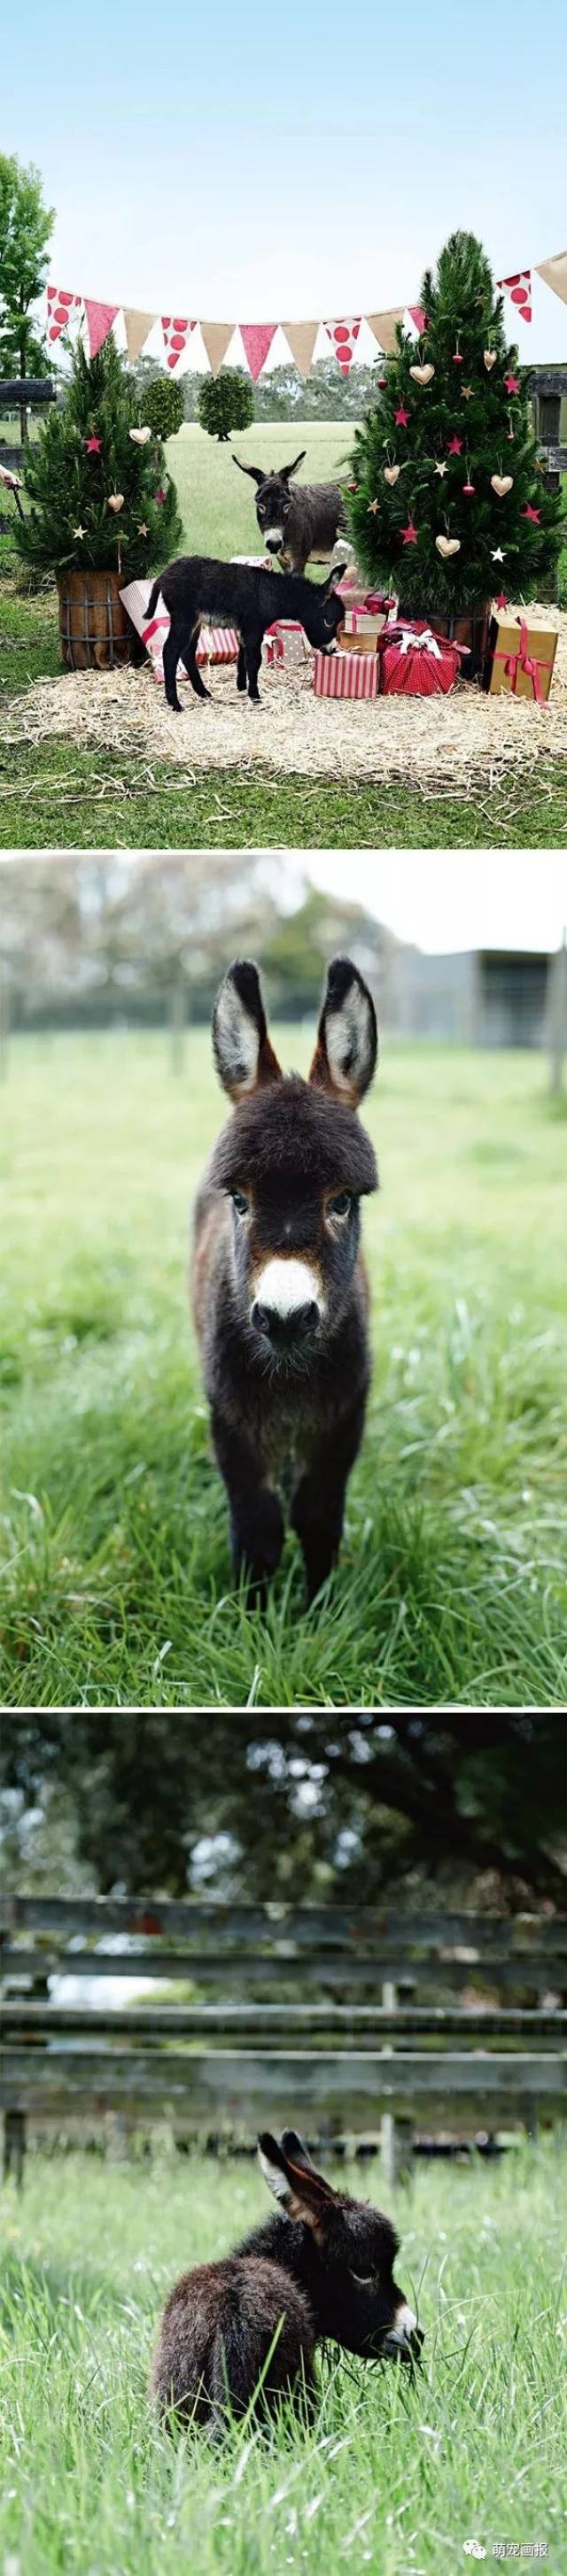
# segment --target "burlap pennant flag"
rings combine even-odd
[[[396,327],[403,321],[404,307],[388,309],[380,313],[373,313],[365,315],[365,319],[373,335],[385,353],[390,354],[396,350]]]
[[[560,299],[567,304],[567,249],[560,253],[538,265],[536,272]]]
[[[108,337],[120,308],[95,300],[84,298],[89,355],[91,359],[95,357]]]
[[[232,322],[200,321],[200,327],[204,345],[212,374],[215,378],[221,369],[235,326]]]
[[[320,326],[318,320],[293,322],[285,321],[281,325],[289,346],[295,365],[302,376],[307,376],[311,370],[314,350]]]
[[[141,309],[123,307],[123,315],[126,337],[127,356],[131,364],[135,363],[141,352],[158,317],[157,312],[142,311]]]

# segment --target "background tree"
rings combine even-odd
[[[4,1718],[0,1759],[0,1810],[5,1822],[5,1877],[24,1888],[53,1882],[55,1831],[60,1831],[64,1870],[89,1889],[178,1893],[203,1889],[224,1899],[376,1903],[382,1893],[395,1907],[431,1900],[516,1909],[529,1904],[565,1908],[567,1852],[567,1797],[561,1717],[517,1713],[394,1717],[377,1721],[373,1713],[342,1713],[340,1728],[330,1711],[241,1712],[239,1721],[219,1707],[209,1727],[189,1726],[185,1711],[153,1711],[37,1712]]]
[[[145,422],[150,425],[157,438],[163,442],[178,433],[185,415],[184,393],[182,384],[162,374],[158,374],[145,386],[143,408]]]
[[[77,342],[63,405],[51,410],[26,458],[26,484],[29,506],[24,522],[17,525],[16,543],[21,556],[37,569],[61,572],[72,566],[105,571],[116,563],[126,582],[162,565],[176,552],[182,533],[175,486],[168,474],[161,440],[153,433],[147,444],[138,443],[137,432],[146,425],[136,385],[110,334],[98,354],[90,361],[81,342]],[[115,512],[111,504],[118,497],[122,506]]]
[[[54,221],[54,211],[43,204],[41,176],[33,164],[25,169],[15,156],[0,155],[0,376],[44,374],[50,362],[44,340],[39,333],[33,309],[45,286],[48,266],[48,249]],[[23,404],[20,415],[22,445],[26,443],[28,435],[27,412]]]
[[[226,442],[231,431],[242,431],[250,425],[254,417],[254,391],[251,379],[240,369],[222,368],[218,377],[203,376],[199,388],[197,408],[200,425],[207,433],[221,442]]]
[[[373,402],[355,439],[349,514],[358,559],[369,580],[395,588],[407,616],[447,616],[483,608],[496,592],[520,600],[540,595],[559,558],[563,520],[562,498],[546,490],[531,429],[526,373],[518,365],[517,350],[506,343],[503,298],[495,293],[489,262],[474,235],[457,231],[441,253],[435,277],[426,271],[420,293],[425,327],[416,343],[397,328],[397,354],[387,362],[385,388],[378,403]]]

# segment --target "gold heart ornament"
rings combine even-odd
[[[443,535],[437,535],[435,541],[436,548],[444,560],[450,558],[460,550],[460,540],[447,538]]]
[[[432,379],[435,373],[435,366],[431,363],[411,365],[409,371],[410,375],[415,382],[422,386],[427,386]]]
[[[512,489],[514,478],[510,475],[502,475],[495,473],[490,478],[492,487],[499,497],[503,497]]]

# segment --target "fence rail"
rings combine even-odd
[[[420,2121],[460,2137],[481,2121],[486,2132],[565,2116],[567,2104],[567,1918],[430,1913],[403,1916],[383,1908],[254,1906],[238,1907],[155,1900],[15,1898],[0,1904],[0,1969],[6,2161],[21,2170],[28,2121],[38,2134],[96,2132],[110,2114],[125,2132],[167,2120],[177,2138],[251,2136],[258,2125],[304,2118],[329,2137],[359,2131],[381,2138],[390,2180],[394,2179]],[[157,1984],[147,2003],[134,1992],[123,2008],[90,1995],[86,1984],[111,1979]],[[176,2000],[158,1997],[164,1984],[190,1988]],[[57,1990],[60,1979],[78,1981],[69,2002]],[[521,1994],[520,2003],[501,2002],[511,1989]]]

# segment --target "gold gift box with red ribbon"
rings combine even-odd
[[[506,692],[543,703],[549,698],[557,644],[557,633],[550,629],[538,629],[528,625],[527,618],[500,614],[491,621],[488,648],[485,686],[490,693]]]

